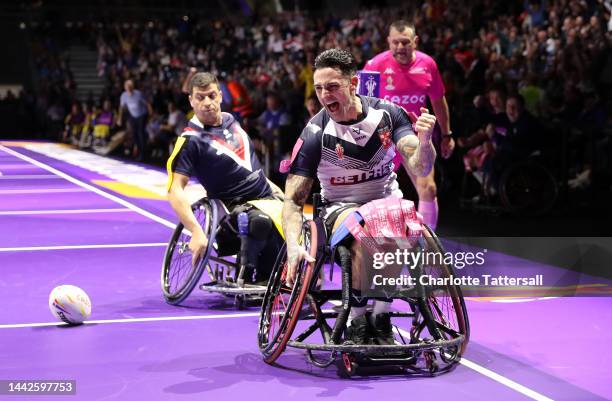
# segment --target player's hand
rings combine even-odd
[[[206,236],[201,229],[192,234],[191,240],[189,242],[189,248],[192,254],[192,265],[195,266],[204,255],[208,244],[208,240]]]
[[[286,281],[288,286],[292,286],[295,282],[296,277],[297,273],[297,268],[301,261],[305,260],[308,262],[314,262],[315,260],[301,245],[297,244],[287,244],[287,274]]]
[[[451,135],[443,135],[441,141],[440,148],[441,146],[441,155],[444,159],[448,159],[451,155],[455,147],[455,142]]]
[[[427,108],[420,107],[421,114],[414,125],[416,131],[420,142],[429,142],[431,139],[435,124],[436,120],[435,116],[429,113]]]

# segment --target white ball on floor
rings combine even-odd
[[[74,325],[82,323],[89,318],[91,311],[91,302],[89,297],[81,288],[71,285],[60,285],[52,290],[49,297],[49,307],[53,315],[63,322]]]

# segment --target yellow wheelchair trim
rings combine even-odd
[[[283,202],[279,200],[275,199],[260,199],[256,200],[248,201],[248,203],[254,206],[258,209],[263,212],[271,218],[277,230],[280,234],[284,240],[285,239],[284,234],[282,228],[282,214]]]

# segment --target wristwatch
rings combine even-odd
[[[443,137],[451,137],[451,139],[453,135],[452,131],[450,131],[446,134],[442,134]]]

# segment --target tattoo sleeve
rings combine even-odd
[[[312,178],[289,174],[285,184],[285,198],[282,213],[283,229],[288,247],[298,245],[302,224],[302,211],[312,187],[313,182]]]
[[[397,148],[402,156],[404,166],[410,174],[423,177],[430,173],[436,157],[436,152],[431,140],[424,143],[421,142],[413,136],[409,135],[400,139],[397,144]]]

